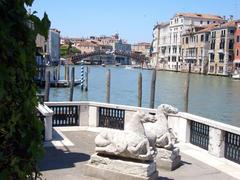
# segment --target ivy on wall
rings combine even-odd
[[[47,37],[48,31],[50,24],[47,14],[44,14],[44,18],[40,19],[35,15],[36,12],[29,14],[26,9],[33,4],[33,0],[0,0],[0,179],[36,179],[40,177],[37,167],[37,162],[43,155],[44,151],[42,143],[42,132],[43,126],[36,116],[36,108],[37,104],[36,91],[36,87],[33,79],[36,71],[35,56],[36,49],[35,44],[35,38],[38,33]]]

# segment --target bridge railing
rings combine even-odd
[[[211,154],[217,157],[223,157],[230,160],[235,162],[240,163],[240,128],[216,121],[191,114],[182,112],[177,113],[179,114],[172,114],[168,115],[168,121],[169,127],[173,129],[177,136],[179,141],[186,143],[190,143],[203,149],[207,151]],[[119,129],[123,129],[127,122],[137,110],[142,110],[152,115],[156,114],[156,109],[142,108],[130,106],[111,104],[102,103],[94,102],[83,101],[79,102],[48,102],[44,103],[51,108],[62,106],[63,107],[77,107],[77,111],[73,111],[69,110],[65,111],[59,111],[67,116],[77,112],[77,116],[75,116],[77,124],[73,124],[78,126],[99,127],[103,127]],[[56,116],[56,118],[63,118],[60,116]],[[60,124],[66,126],[70,126],[67,124]]]

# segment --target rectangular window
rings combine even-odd
[[[234,44],[234,40],[231,39],[229,42],[229,49],[233,49]]]
[[[219,53],[219,62],[224,62],[224,54],[223,53]]]
[[[205,42],[207,42],[209,39],[209,34],[206,34],[205,38]]]
[[[211,33],[211,37],[214,38],[216,38],[216,32],[215,31]]]
[[[210,47],[212,50],[215,49],[215,40],[212,40],[210,46],[212,47]]]
[[[186,44],[188,44],[188,37],[186,37]]]
[[[221,37],[225,37],[225,32],[227,31],[223,30],[221,32]]]
[[[214,54],[212,52],[210,55],[210,62],[214,62]]]
[[[218,70],[218,73],[223,73],[223,67],[221,65]]]
[[[204,40],[204,35],[201,35],[201,42],[205,41]]]
[[[240,40],[240,36],[237,36],[237,41],[239,44]]]
[[[225,47],[225,39],[221,39],[220,44],[220,49],[224,49]]]
[[[176,62],[176,57],[174,55],[172,58],[172,62]]]
[[[210,72],[214,72],[214,66],[210,66]]]
[[[234,29],[230,29],[229,32],[232,36],[234,33]]]

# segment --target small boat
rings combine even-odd
[[[232,77],[234,79],[239,79],[240,81],[240,74],[233,74]]]
[[[239,70],[236,69],[232,75],[232,78],[235,79],[240,79],[240,74]]]
[[[130,66],[126,66],[125,69],[132,69],[132,67]]]
[[[116,63],[115,66],[117,66],[121,65],[121,63]]]
[[[102,67],[103,67],[107,66],[103,63],[102,65],[101,63]]]

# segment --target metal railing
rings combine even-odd
[[[235,162],[238,163],[240,163],[240,135],[234,134],[235,133],[225,132],[225,149],[224,156],[225,158]]]
[[[53,114],[52,123],[53,126],[74,126],[78,125],[79,117],[79,106],[75,105],[66,105],[60,106],[62,105],[58,105],[56,106],[49,106],[49,108],[53,110]]]
[[[204,124],[192,121],[191,120],[190,137],[190,143],[194,144],[195,145],[204,149],[208,150],[209,140],[209,126]]]
[[[120,129],[123,130],[124,128],[125,110],[111,108],[99,107],[99,127],[104,127],[116,129]]]

